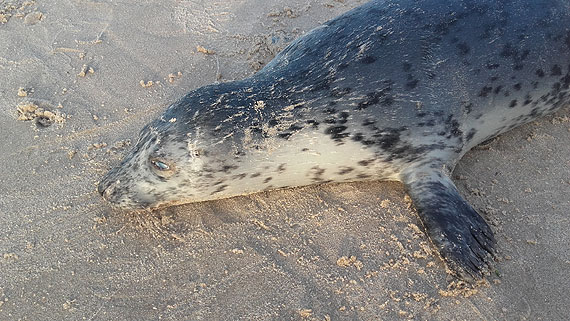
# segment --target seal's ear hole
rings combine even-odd
[[[203,156],[203,150],[199,149],[193,149],[189,151],[191,158],[200,157],[202,154]]]

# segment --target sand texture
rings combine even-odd
[[[14,0],[0,3],[0,320],[493,320],[565,320],[570,313],[570,113],[568,108],[505,134],[467,154],[453,174],[460,191],[491,224],[499,244],[498,272],[473,289],[454,282],[433,250],[400,183],[377,182],[313,186],[129,214],[114,212],[95,191],[96,183],[134,143],[143,125],[188,91],[210,83],[245,78],[261,68],[290,41],[323,22],[364,2],[353,0],[231,0],[227,1],[151,0],[90,0],[28,1]]]

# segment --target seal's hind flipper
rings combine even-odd
[[[472,280],[481,278],[490,271],[492,259],[495,255],[494,247],[496,243],[492,231],[485,221],[459,194],[451,179],[441,172],[430,168],[425,170],[414,170],[404,175],[404,184],[423,223],[431,240],[437,248],[450,269],[463,279]]]

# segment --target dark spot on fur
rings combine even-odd
[[[362,63],[367,64],[371,64],[375,62],[376,60],[376,58],[372,56],[366,55],[368,56],[362,57],[359,61]]]
[[[258,177],[262,174],[258,172],[253,174],[249,177],[253,178]]]
[[[271,121],[270,119],[268,123],[269,125],[269,126],[273,127],[279,124],[279,121],[275,119],[271,119]]]
[[[348,136],[350,134],[346,133],[342,133],[348,128],[345,126],[332,126],[328,128],[325,131],[326,134],[331,136],[334,139],[338,141],[339,140]]]
[[[219,186],[216,190],[211,193],[211,195],[224,191],[228,186],[229,185],[223,185]]]
[[[470,50],[470,48],[467,43],[463,42],[456,45],[459,51],[460,56],[461,55],[465,55],[469,54]]]
[[[380,98],[384,97],[387,93],[383,90],[380,90],[380,91],[368,93],[364,101],[359,102],[357,109],[360,110],[365,109],[372,105],[378,104],[380,102]]]
[[[487,69],[491,70],[499,68],[500,66],[499,64],[487,62],[486,67]]]
[[[376,139],[381,148],[385,150],[389,150],[393,147],[399,142],[400,142],[400,135],[401,129],[387,128],[382,131],[373,135]]]
[[[316,181],[322,182],[323,180],[321,176],[324,174],[325,170],[326,169],[322,169],[317,166],[311,167],[310,174],[312,174],[312,178],[315,182]]]
[[[537,69],[536,71],[536,75],[541,78],[545,76],[545,72],[541,69]]]
[[[233,170],[237,169],[239,167],[235,165],[224,165],[221,170],[221,171],[225,173],[229,173]]]
[[[365,166],[365,167],[369,165],[373,162],[375,161],[372,159],[368,159],[370,160],[362,160],[357,163],[361,166]]]
[[[503,87],[503,86],[500,85],[498,86],[494,89],[494,94],[499,94]]]
[[[560,66],[556,64],[551,69],[551,76],[558,76],[562,75],[562,70]]]
[[[240,174],[235,175],[231,178],[234,180],[239,179],[239,180],[243,179],[248,175],[244,173],[242,173]]]
[[[303,127],[296,124],[294,124],[290,126],[288,130],[293,131],[298,131],[302,129],[303,129]]]
[[[355,169],[351,167],[341,167],[338,173],[340,175],[344,175],[349,173],[353,171]]]
[[[513,88],[518,91],[521,90],[522,86],[522,84],[520,83],[515,83],[517,84],[513,85]]]
[[[338,122],[339,124],[343,124],[347,122],[349,120],[347,120],[349,116],[349,113],[347,112],[343,112],[339,113],[339,115],[340,120],[339,118]]]
[[[412,67],[412,65],[410,63],[406,62],[405,61],[402,65],[403,71],[406,72],[410,72]]]
[[[357,133],[353,135],[352,140],[355,141],[362,141],[364,137],[362,133]]]
[[[405,86],[407,90],[410,90],[416,88],[418,83],[419,83],[419,80],[417,79],[413,79],[415,80],[408,81]]]
[[[512,100],[509,105],[510,108],[512,108],[516,107],[518,103],[517,104],[517,100]]]
[[[317,129],[318,129],[319,122],[318,122],[315,120],[307,120],[306,122],[307,124],[311,124],[312,128]]]
[[[457,137],[459,137],[462,135],[462,131],[460,130],[460,126],[458,121],[454,118],[452,114],[451,113],[445,121],[446,127],[447,129],[448,127],[450,135]]]
[[[471,129],[470,130],[466,136],[466,138],[465,138],[468,143],[474,136],[477,132],[478,131],[473,128]]]
[[[263,183],[267,183],[272,180],[272,177],[268,177],[264,179]]]
[[[491,92],[493,88],[489,86],[486,86],[482,88],[478,96],[481,97],[487,97],[490,92]]]
[[[523,105],[525,105],[525,106],[531,103],[532,102],[532,98],[528,93],[525,97],[525,101],[524,101]]]
[[[500,54],[503,57],[511,57],[516,55],[517,54],[517,50],[509,43],[508,43],[503,46],[503,49]]]

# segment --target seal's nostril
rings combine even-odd
[[[98,193],[106,199],[107,199],[107,197],[111,195],[116,185],[120,183],[119,182],[118,180],[114,182],[113,182],[106,177],[98,183],[97,188]]]
[[[105,181],[100,181],[97,186],[97,192],[102,196],[104,195],[105,189]]]
[[[116,189],[120,186],[120,180],[117,180],[107,186],[103,194],[103,198],[107,200],[109,200],[113,194],[114,194]]]

